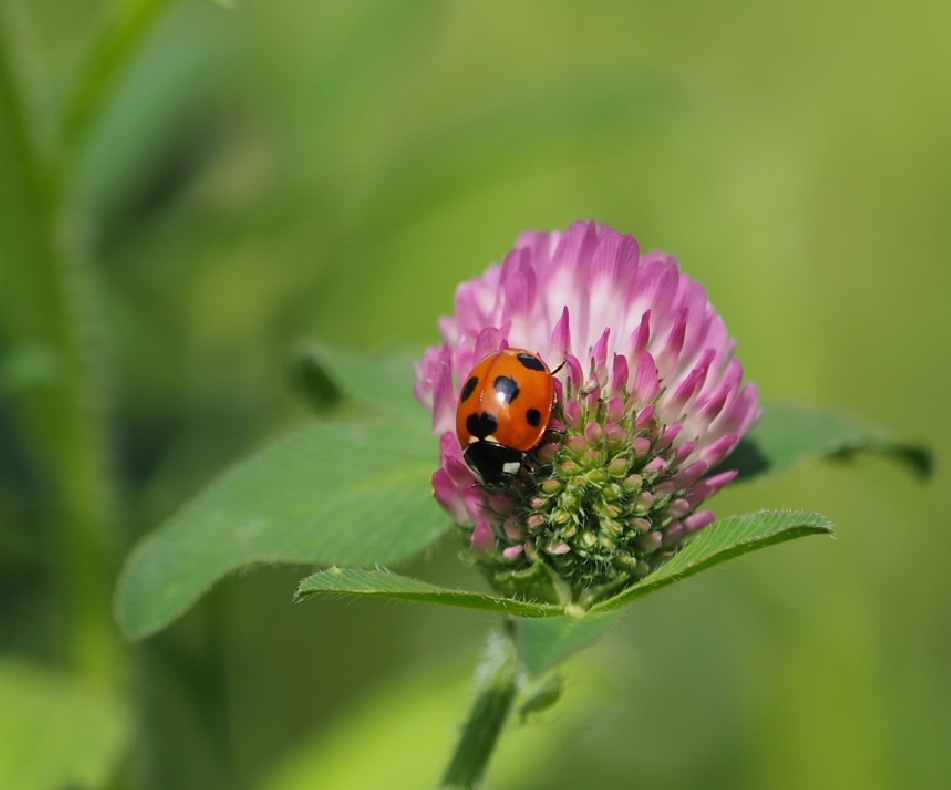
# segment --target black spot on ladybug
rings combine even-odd
[[[512,403],[520,395],[520,390],[516,381],[509,377],[502,375],[495,379],[494,388],[498,394],[498,398],[501,403]]]
[[[460,398],[460,403],[464,403],[472,394],[478,385],[478,378],[475,376],[471,376],[468,380],[462,390]]]
[[[466,429],[470,435],[482,439],[494,434],[498,427],[498,421],[493,415],[483,412],[469,415],[466,420]]]
[[[543,362],[535,356],[526,352],[520,352],[516,355],[518,360],[526,369],[537,371],[544,371],[545,367]]]
[[[534,427],[539,427],[541,420],[541,414],[539,410],[532,408],[527,411],[526,418],[527,422]]]

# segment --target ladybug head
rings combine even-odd
[[[481,478],[484,483],[497,485],[503,483],[519,471],[523,462],[524,454],[518,450],[495,443],[486,441],[476,441],[469,445],[464,454],[465,461]]]

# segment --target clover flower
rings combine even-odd
[[[659,251],[642,254],[635,238],[594,222],[577,222],[563,232],[525,232],[501,263],[457,288],[454,316],[441,319],[439,326],[444,342],[428,349],[416,368],[416,398],[431,411],[440,446],[440,465],[432,479],[435,497],[466,534],[471,556],[498,591],[563,604],[588,605],[646,576],[677,552],[691,536],[714,521],[714,514],[700,505],[736,477],[732,470],[711,474],[755,423],[761,413],[754,384],[743,382],[743,367],[734,356],[735,345],[701,285],[682,273],[676,260]],[[460,390],[469,371],[488,353],[510,347],[536,352],[554,372],[556,399],[548,432],[517,475],[488,485],[466,465],[454,425]]]

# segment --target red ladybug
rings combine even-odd
[[[461,390],[457,414],[457,435],[467,463],[487,483],[500,484],[520,470],[525,454],[539,445],[549,425],[554,403],[554,385],[552,373],[540,357],[524,349],[512,348],[490,353],[477,364],[467,377]]]

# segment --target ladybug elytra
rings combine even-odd
[[[479,362],[468,375],[461,390],[456,421],[457,433],[467,464],[487,483],[499,483],[520,470],[525,454],[539,445],[549,425],[554,404],[554,380],[549,368],[539,356],[524,349],[510,348],[490,353]]]

